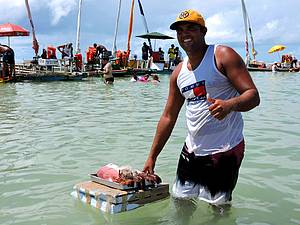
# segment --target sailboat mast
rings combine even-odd
[[[149,33],[149,31],[145,15],[144,14],[143,8],[141,2],[141,0],[138,0],[140,12],[143,18],[144,25],[145,27],[146,33]],[[152,50],[152,47],[150,38],[148,38],[148,42],[151,50]]]
[[[134,14],[133,16],[134,8],[134,1],[136,0],[132,0],[131,8],[130,13],[130,18],[128,32],[127,50],[128,56],[130,53],[130,48],[131,48],[130,44],[132,31],[133,23],[133,18]]]
[[[248,26],[247,13],[245,5],[244,0],[241,0],[242,10],[244,22],[245,34],[245,42],[246,58],[246,65],[248,65],[250,61],[249,47],[248,44]]]
[[[76,53],[80,53],[80,30],[81,18],[81,14],[82,0],[79,0],[78,7],[79,7],[78,10],[77,25],[77,29],[76,44]]]
[[[25,0],[26,10],[27,8],[27,13],[30,23],[32,30],[33,44],[32,48],[33,48],[35,52],[35,56],[37,57],[38,56],[39,46],[38,42],[35,35],[35,30],[32,18],[30,9],[28,0]],[[8,44],[10,47],[9,36],[8,38]]]
[[[254,46],[254,39],[252,33],[251,25],[250,24],[250,20],[248,15],[247,13],[247,18],[249,27],[249,31],[251,43],[252,50],[253,60],[256,61],[256,57],[257,53]]]
[[[114,57],[116,54],[117,49],[116,44],[118,30],[119,22],[121,7],[121,0],[119,0],[118,9],[117,17],[116,22],[115,28],[114,39],[112,50],[113,52]]]

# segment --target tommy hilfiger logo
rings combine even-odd
[[[188,102],[193,101],[206,100],[207,91],[206,90],[205,84],[205,80],[202,80],[182,88],[181,91],[183,95],[184,95]]]
[[[188,17],[189,16],[189,12],[188,11],[184,11],[180,13],[179,18],[179,19],[183,19]]]

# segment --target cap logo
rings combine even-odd
[[[189,16],[189,12],[188,11],[184,11],[180,13],[182,14],[179,15],[179,19],[183,19],[188,17]]]

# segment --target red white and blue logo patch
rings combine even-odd
[[[184,95],[187,100],[187,101],[191,101],[206,100],[206,96],[207,94],[205,86],[205,80],[203,80],[198,82],[197,82],[193,84],[187,86],[181,89],[182,94]]]

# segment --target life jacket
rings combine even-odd
[[[75,61],[75,65],[77,70],[81,70],[82,68],[83,63],[82,60],[82,54],[80,53],[75,54],[75,58],[74,56]]]
[[[47,58],[50,59],[51,59],[55,58],[56,60],[56,48],[51,46],[48,46],[47,49]]]
[[[92,47],[89,47],[87,53],[86,54],[87,62],[92,62],[94,60],[96,53],[96,48]]]
[[[122,51],[118,50],[116,52],[116,56],[117,60],[116,58],[116,64],[119,65],[122,59]]]
[[[127,66],[127,62],[129,57],[129,52],[125,51],[124,51],[121,58],[122,58],[122,64],[125,66]]]

